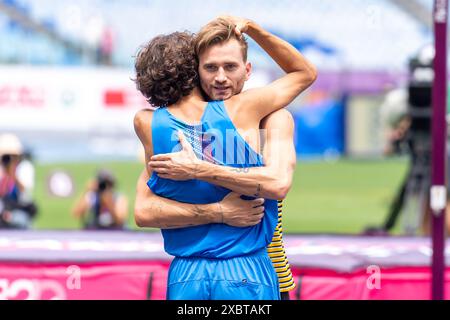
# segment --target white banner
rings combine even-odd
[[[133,117],[137,110],[148,107],[147,103],[143,97],[136,89],[132,79],[132,73],[125,69],[63,67],[0,66],[0,130],[55,131],[96,131],[123,130],[129,132],[133,132]]]

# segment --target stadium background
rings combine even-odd
[[[134,56],[140,46],[158,34],[187,29],[194,32],[211,19],[223,13],[246,17],[255,20],[265,28],[289,41],[317,66],[319,73],[316,83],[288,107],[295,119],[295,143],[298,161],[292,188],[284,203],[283,227],[287,250],[297,285],[290,297],[300,299],[428,299],[430,295],[429,239],[409,233],[409,237],[358,236],[369,226],[381,226],[385,220],[393,200],[409,169],[410,154],[385,156],[389,122],[406,103],[401,99],[410,78],[408,67],[410,59],[422,54],[428,55],[433,38],[431,14],[433,0],[344,0],[260,1],[102,0],[0,0],[0,133],[14,132],[32,153],[36,171],[35,196],[39,209],[33,232],[2,231],[0,235],[0,298],[121,299],[163,299],[169,258],[164,254],[159,233],[130,232],[92,233],[77,231],[82,226],[70,215],[70,209],[88,181],[99,168],[109,168],[116,174],[119,188],[133,203],[137,178],[143,167],[141,150],[132,125],[135,112],[148,105],[132,83]],[[263,85],[276,78],[282,71],[250,40],[249,60],[253,63],[253,73],[246,87]],[[369,267],[380,267],[383,274],[382,290],[374,290],[367,281]],[[405,226],[411,216],[405,210],[391,232],[396,235],[405,235]],[[75,290],[66,278],[82,270],[83,290]],[[132,204],[129,209],[129,229],[136,230]],[[450,293],[450,270],[444,284]],[[26,286],[22,292],[16,288]]]
[[[285,202],[285,232],[359,233],[367,226],[382,223],[394,194],[405,174],[408,161],[406,156],[386,159],[382,154],[384,127],[380,113],[380,107],[388,90],[405,86],[408,60],[432,41],[431,22],[422,17],[431,11],[432,1],[412,1],[416,6],[405,6],[403,1],[276,1],[217,1],[205,3],[201,1],[100,1],[2,0],[0,4],[0,130],[16,133],[33,153],[37,170],[35,195],[40,209],[36,228],[78,228],[78,223],[69,215],[69,208],[89,177],[101,166],[109,167],[117,173],[120,189],[133,199],[136,178],[142,166],[138,161],[139,145],[132,128],[132,119],[135,112],[146,104],[136,92],[130,79],[133,75],[133,57],[139,46],[158,34],[183,29],[195,31],[202,25],[219,14],[228,13],[253,19],[269,30],[280,35],[302,51],[319,69],[319,78],[315,85],[289,107],[296,120],[296,147],[299,160],[292,189]],[[255,70],[247,87],[265,84],[279,74],[280,70],[251,41],[249,59]],[[49,192],[48,184],[49,175],[56,170],[66,171],[74,179],[73,191],[66,197],[56,197]],[[131,206],[129,226],[134,228]]]

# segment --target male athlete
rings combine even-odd
[[[180,152],[154,156],[149,164],[149,172],[145,171],[141,174],[137,187],[137,194],[135,208],[135,217],[138,225],[144,227],[175,228],[219,222],[234,226],[246,227],[259,223],[263,214],[252,214],[253,206],[256,200],[250,201],[242,200],[238,194],[275,199],[283,199],[291,186],[293,169],[295,165],[295,151],[293,145],[293,117],[284,109],[271,114],[261,121],[260,128],[264,129],[265,137],[264,153],[265,167],[250,168],[246,170],[238,170],[234,168],[216,165],[209,162],[198,160],[189,145],[181,135],[180,139],[184,150]],[[237,39],[232,33],[226,37],[220,36],[220,24],[211,23],[204,27],[198,35],[196,49],[199,59],[199,72],[202,89],[211,100],[225,100],[240,92],[251,71],[251,65],[246,60],[246,46],[235,46],[236,42],[243,41],[239,36],[241,32],[246,32],[258,42],[265,34],[249,20],[231,18],[236,28]],[[231,193],[220,202],[213,204],[199,205],[182,203],[156,196],[145,185],[153,169],[160,177],[174,180],[199,179],[228,188],[239,194]],[[293,281],[282,244],[281,213],[280,208],[278,225],[268,250],[278,274],[281,292],[286,292],[294,287]],[[274,60],[283,68],[289,68],[289,61],[285,61],[281,55],[274,55]],[[311,65],[306,64],[311,74],[311,84],[315,77],[315,70]],[[255,132],[249,132],[250,139],[255,137]]]

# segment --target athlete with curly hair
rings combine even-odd
[[[158,169],[157,173],[148,168],[150,190],[147,195],[138,195],[135,216],[137,224],[143,227],[158,227],[162,229],[166,252],[175,256],[169,272],[167,298],[172,299],[279,299],[278,282],[266,249],[272,239],[277,222],[277,201],[268,199],[244,200],[229,190],[234,188],[235,183],[222,179],[221,172],[211,179],[219,180],[211,183],[196,170],[206,164],[220,166],[231,175],[232,170],[245,170],[249,176],[270,179],[264,174],[262,157],[258,152],[258,134],[254,132],[244,138],[242,132],[254,130],[258,132],[261,120],[271,113],[284,107],[311,84],[316,78],[315,68],[296,50],[286,42],[270,34],[253,22],[244,19],[226,18],[225,22],[231,36],[220,41],[214,40],[198,53],[202,86],[206,94],[214,100],[206,103],[199,87],[194,84],[199,81],[197,74],[189,76],[188,65],[197,65],[196,56],[190,63],[173,58],[189,59],[189,55],[177,54],[183,45],[192,46],[184,35],[172,34],[151,42],[138,56],[136,68],[138,86],[143,94],[152,102],[158,100],[159,108],[154,111],[146,110],[140,111],[135,118],[135,129],[146,151],[147,161],[155,154],[152,162]],[[240,91],[251,70],[245,56],[235,54],[246,51],[240,32],[246,32],[278,63],[287,74],[264,88],[254,89],[232,96]],[[181,159],[170,158],[170,153],[184,156],[189,153],[188,164],[193,170],[188,176],[173,176],[169,167],[161,164],[168,159],[174,163]],[[272,192],[249,180],[237,190],[241,194],[257,197],[265,197]],[[244,218],[238,223],[226,223],[225,218],[235,214]],[[183,90],[192,85],[192,90],[187,95]],[[179,138],[183,148],[180,152],[172,152],[180,148]],[[292,145],[292,137],[285,145]],[[145,182],[145,176],[141,176],[140,182]],[[162,39],[166,46],[157,43]],[[281,195],[272,193],[275,199]],[[231,153],[235,156],[226,157]]]

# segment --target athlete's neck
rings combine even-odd
[[[190,94],[182,98],[174,104],[168,106],[168,108],[174,115],[178,116],[182,116],[187,120],[191,121],[197,118],[202,115],[204,110],[206,106],[206,102],[203,97],[199,89],[195,87]]]
[[[180,99],[175,103],[170,107],[181,107],[185,104],[188,105],[192,105],[193,103],[197,104],[200,102],[205,102],[198,87],[195,87],[189,95],[185,96]]]

